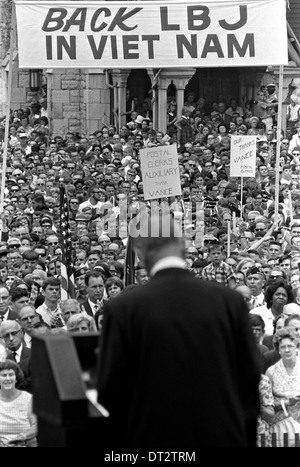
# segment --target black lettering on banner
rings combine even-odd
[[[197,37],[196,33],[191,35],[191,39],[190,43],[186,36],[182,34],[183,35],[176,35],[177,49],[177,54],[178,58],[184,58],[184,51],[183,46],[185,49],[189,54],[191,58],[197,58]]]
[[[64,8],[50,8],[48,12],[44,22],[42,28],[43,31],[48,32],[56,31],[62,28],[64,24],[63,20],[66,16],[68,11]],[[53,26],[49,26],[52,22]]]
[[[206,38],[201,56],[201,58],[206,58],[208,53],[216,53],[219,59],[220,58],[224,58],[224,54],[221,47],[218,37],[216,34],[208,34]]]
[[[63,51],[65,50],[71,60],[75,60],[76,58],[76,36],[70,36],[69,39],[70,43],[68,43],[66,38],[63,36],[57,36],[56,41],[57,39],[57,59],[61,61],[64,57],[63,56]]]
[[[131,27],[128,26],[124,24],[124,20],[125,21],[129,18],[130,18],[142,10],[144,8],[135,8],[125,14],[127,8],[120,8],[116,14],[110,25],[108,29],[108,31],[113,31],[117,26],[120,30],[125,31],[131,31],[137,28],[138,26],[137,24]]]
[[[188,22],[188,29],[191,30],[203,30],[209,27],[211,20],[209,16],[210,11],[208,7],[204,6],[188,6],[187,8]],[[200,21],[203,23],[199,25],[195,25],[195,21]],[[194,12],[198,10],[202,11],[199,15]]]
[[[101,60],[103,55],[104,50],[107,44],[108,36],[110,40],[111,58],[114,60],[118,59],[117,37],[116,35],[109,36],[105,35],[102,35],[99,42],[98,46],[96,45],[94,36],[90,35],[86,37],[88,38],[88,40],[93,56],[93,58],[97,60]]]
[[[86,16],[87,12],[87,8],[76,8],[76,9],[69,19],[66,21],[66,25],[63,29],[64,32],[69,31],[70,26],[79,26],[79,31],[84,31],[85,29]]]
[[[142,41],[147,41],[148,45],[148,58],[150,59],[154,59],[154,41],[158,41],[160,40],[160,36],[158,35],[142,35]]]
[[[112,59],[118,59],[117,42],[117,36],[113,35],[115,36],[111,36],[111,47],[112,55]]]
[[[164,31],[176,30],[180,30],[180,26],[177,24],[169,24],[168,19],[168,7],[160,7],[161,26],[161,30]]]
[[[91,31],[94,32],[98,32],[103,30],[108,25],[106,22],[102,22],[99,26],[96,26],[96,22],[97,22],[99,17],[101,13],[104,13],[105,18],[106,17],[111,16],[111,13],[109,9],[107,8],[100,8],[96,10],[92,17],[91,22]]]
[[[138,50],[138,43],[132,43],[132,41],[134,41],[138,42],[139,36],[137,35],[132,35],[130,36],[123,36],[123,55],[125,60],[134,59],[138,59],[140,54],[132,52],[129,50]]]
[[[225,20],[220,20],[219,23],[222,28],[226,30],[234,30],[242,28],[247,22],[247,5],[240,5],[239,7],[240,17],[239,21],[235,23],[231,24],[227,23],[227,21]]]
[[[254,34],[252,33],[247,33],[244,40],[243,44],[240,46],[236,37],[234,34],[228,34],[227,39],[228,54],[228,58],[233,58],[234,56],[234,48],[237,52],[239,57],[244,57],[246,54],[248,48],[249,50],[249,57],[254,57],[255,55],[255,51]]]
[[[56,50],[57,54],[56,59],[61,60],[65,59],[64,50],[72,61],[76,59],[76,36],[69,36],[69,43],[64,36],[58,36],[53,38],[52,36],[46,36],[46,56],[47,60],[53,60],[53,49],[55,45],[53,47],[53,40],[56,40]]]
[[[52,52],[52,36],[46,36],[46,56],[47,60],[52,60],[53,57]]]

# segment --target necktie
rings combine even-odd
[[[257,305],[257,297],[254,297],[252,300],[252,308],[255,308]]]
[[[15,351],[13,351],[13,359],[16,363],[17,361],[17,357],[16,359],[17,355],[17,352]]]
[[[60,315],[57,315],[55,318],[55,327],[63,327],[64,325],[64,323],[63,323],[61,318]]]
[[[4,315],[0,315],[0,326],[4,320]]]

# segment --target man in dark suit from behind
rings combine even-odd
[[[133,220],[130,231],[133,238],[135,251],[152,279],[146,284],[105,304],[104,320],[98,370],[98,401],[109,411],[114,431],[112,446],[120,445],[148,449],[152,447],[168,450],[175,447],[194,448],[219,446],[238,447],[255,445],[256,419],[259,409],[258,387],[260,376],[259,361],[254,339],[249,323],[248,309],[241,295],[221,285],[193,278],[186,269],[184,241],[173,220],[165,216],[154,215],[140,219],[140,230]],[[125,430],[118,441],[115,436],[116,428]]]

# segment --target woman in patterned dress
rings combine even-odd
[[[285,415],[282,406],[282,401],[283,401],[290,415],[298,422],[300,422],[300,361],[298,355],[297,339],[292,328],[284,327],[275,333],[273,340],[274,348],[279,352],[281,359],[276,363],[267,369],[266,374],[271,379],[272,391],[274,396],[275,412],[275,423],[285,418]]]
[[[32,395],[27,392],[16,389],[16,385],[19,379],[22,378],[22,373],[17,363],[11,360],[0,362],[0,446],[18,446],[37,447],[37,442],[36,438],[37,434],[37,425],[36,418],[32,412]]]
[[[270,379],[266,375],[262,374],[261,379],[259,386],[260,402],[260,414],[258,418],[257,429],[257,447],[272,447],[271,443],[272,439],[272,434],[271,425],[274,419],[275,412],[274,409],[274,399],[272,391],[272,387]],[[264,436],[264,442],[262,441]]]

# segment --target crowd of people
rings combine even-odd
[[[37,104],[10,112],[8,146],[4,148],[4,118],[2,122],[2,156],[6,148],[7,162],[0,248],[0,361],[0,407],[1,421],[8,403],[17,401],[22,391],[31,394],[30,340],[35,333],[101,331],[104,303],[152,280],[143,263],[136,257],[134,281],[127,282],[125,263],[129,222],[139,211],[168,210],[181,223],[185,241],[185,266],[195,278],[220,283],[242,294],[249,308],[252,326],[260,353],[262,368],[260,433],[266,434],[265,444],[271,445],[271,428],[283,408],[280,402],[284,396],[287,407],[300,419],[299,403],[300,389],[296,335],[300,321],[300,136],[299,105],[291,103],[288,107],[286,132],[282,132],[280,144],[280,178],[278,216],[275,217],[276,122],[278,101],[274,84],[260,87],[256,100],[240,103],[235,99],[217,101],[208,105],[202,96],[197,101],[195,93],[187,93],[182,114],[178,119],[176,97],[168,96],[167,132],[153,129],[151,106],[147,99],[140,107],[136,101],[127,113],[127,122],[118,129],[112,125],[104,125],[100,130],[86,136],[67,132],[64,136],[51,134],[46,109]],[[182,196],[149,201],[144,199],[143,180],[140,165],[140,151],[145,148],[176,144]],[[245,178],[242,188],[240,178],[230,177],[230,137],[236,135],[257,135],[256,178]],[[61,301],[61,272],[62,260],[60,186],[65,188],[68,200],[69,222],[72,250],[67,252],[72,258],[76,296]],[[20,425],[20,430],[11,427],[11,423],[0,422],[0,443],[35,442],[37,433],[36,423],[30,410],[26,422],[17,424],[20,409],[16,408],[13,426]],[[292,377],[296,386],[287,390],[282,379]],[[21,376],[17,381],[15,365],[7,363],[13,359],[21,370]],[[289,321],[290,314],[295,321]]]

